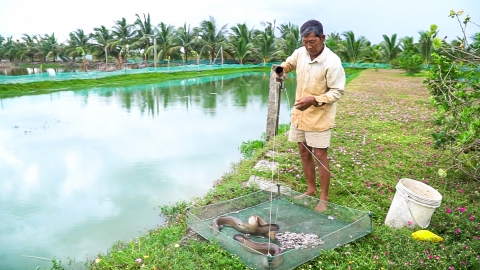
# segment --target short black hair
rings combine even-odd
[[[303,37],[305,37],[309,35],[313,32],[317,37],[321,37],[323,34],[323,26],[319,21],[315,20],[311,19],[313,20],[309,20],[302,25],[300,29],[300,35]]]

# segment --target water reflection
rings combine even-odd
[[[53,76],[58,73],[71,72],[76,72],[77,70],[73,68],[25,68],[13,67],[15,68],[9,67],[0,67],[0,75],[9,76],[15,76],[28,75],[35,74],[48,73],[48,75]]]
[[[102,97],[119,99],[123,106],[130,112],[133,107],[138,108],[142,114],[159,115],[161,111],[165,110],[169,107],[199,107],[203,108],[205,113],[215,115],[218,102],[241,108],[245,107],[249,101],[254,99],[262,105],[266,105],[268,101],[269,78],[266,73],[247,73],[224,76],[214,76],[183,80],[179,80],[153,85],[148,85],[113,88],[109,87],[107,88],[103,87],[75,92],[75,95],[79,95],[85,97],[84,101],[88,104],[88,96],[95,93]],[[293,90],[294,85],[288,89]]]
[[[230,165],[240,158],[238,148],[243,141],[258,139],[265,128],[268,94],[269,77],[261,73],[214,77],[207,77],[128,87],[107,87],[58,92],[47,95],[26,96],[1,100],[0,123],[0,244],[0,269],[33,269],[37,266],[48,267],[50,262],[24,256],[64,259],[68,257],[81,261],[100,252],[105,252],[115,241],[134,237],[145,231],[163,223],[158,207],[205,194],[215,180],[230,169]],[[282,102],[280,122],[289,122],[287,99],[285,95]],[[292,79],[286,87],[292,91],[294,87]]]

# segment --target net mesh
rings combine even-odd
[[[313,210],[320,200],[309,196],[299,199],[294,197],[302,194],[290,189],[282,187],[279,192],[258,191],[251,194],[223,202],[200,207],[190,207],[187,211],[187,223],[190,228],[207,240],[215,241],[227,251],[238,256],[247,266],[253,269],[291,269],[320,255],[322,250],[329,250],[353,241],[366,235],[372,231],[371,214],[366,211],[361,211],[327,202],[328,209],[322,213],[318,213]],[[277,235],[292,233],[317,235],[322,243],[315,245],[308,245],[301,248],[284,248],[278,240],[269,241],[283,248],[281,255],[271,256],[252,251],[248,246],[235,240],[233,236],[241,233],[232,227],[226,226],[222,227],[218,233],[212,226],[212,220],[219,216],[232,216],[246,222],[250,216],[260,216],[268,223],[278,224],[280,228]],[[251,240],[260,243],[268,243],[269,239],[265,237],[250,236]]]
[[[82,72],[78,71],[64,72],[55,72],[54,69],[46,69],[47,72],[25,75],[9,76],[0,75],[0,84],[19,83],[24,83],[48,81],[57,81],[79,79],[95,79],[128,74],[162,73],[184,72],[189,71],[203,71],[230,68],[234,69],[256,67],[263,65],[209,65],[201,64],[199,65],[188,65],[164,67],[153,67],[134,69],[129,68],[113,71],[105,72],[107,71],[92,71]]]
[[[51,68],[47,68],[46,72],[24,75],[10,76],[0,75],[0,84],[21,83],[26,83],[48,81],[57,81],[79,79],[95,79],[128,74],[160,73],[167,73],[191,71],[203,71],[230,68],[234,69],[238,68],[260,67],[264,64],[223,64],[225,65],[217,64],[213,65],[207,64],[200,64],[198,65],[180,65],[165,67],[151,67],[134,69],[129,68],[113,71],[89,71],[85,72],[81,71],[57,72]],[[349,63],[343,63],[343,67],[356,68],[390,68],[390,66],[385,64],[361,63],[357,63],[353,65]],[[271,66],[278,63],[268,63],[264,66]]]

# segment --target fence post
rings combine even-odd
[[[272,65],[271,69],[270,78],[269,90],[268,107],[267,115],[266,132],[266,141],[269,141],[273,137],[278,134],[279,113],[280,109],[280,102],[281,98],[280,91],[281,84],[276,81],[276,77],[275,70],[279,65]]]

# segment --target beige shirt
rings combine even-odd
[[[346,81],[345,72],[342,66],[340,58],[328,48],[326,46],[321,54],[312,61],[305,47],[300,47],[294,51],[292,55],[286,59],[286,61],[281,64],[286,72],[296,70],[297,87],[296,90],[296,100],[300,99],[307,96],[313,96],[317,102],[322,102],[327,103],[319,107],[311,106],[303,111],[293,108],[291,121],[294,126],[301,130],[310,131],[323,131],[333,128],[336,114],[337,102],[343,95],[345,91],[345,83]]]

